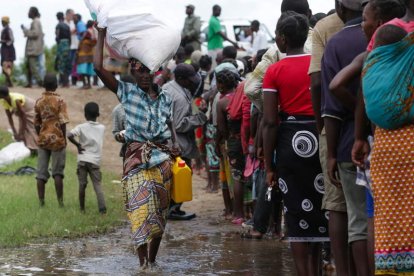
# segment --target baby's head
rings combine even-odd
[[[380,47],[381,46],[388,45],[401,41],[408,33],[403,29],[397,26],[393,25],[385,25],[381,27],[377,30],[377,32],[375,38],[374,48]]]

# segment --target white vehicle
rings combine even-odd
[[[251,47],[250,37],[251,33],[250,26],[252,21],[245,19],[222,19],[221,24],[222,30],[230,40],[235,41],[242,48],[246,50],[250,49]],[[201,29],[201,40],[202,44],[201,49],[204,54],[208,52],[207,46],[208,26],[208,21],[203,21]],[[268,47],[274,46],[275,41],[274,37],[265,24],[261,23],[259,28],[266,34],[268,42]],[[240,50],[238,52],[238,56],[241,57],[246,55],[246,51]],[[224,41],[223,46],[228,46],[233,45],[227,41]]]

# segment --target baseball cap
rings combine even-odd
[[[194,10],[195,8],[195,6],[191,4],[190,4],[186,6],[186,8],[190,8]]]
[[[239,73],[237,69],[232,63],[228,62],[223,62],[225,63],[222,63],[215,68],[215,73],[218,73],[224,70],[227,70],[232,72],[238,75],[239,75]]]
[[[356,11],[360,11],[362,10],[362,6],[363,0],[338,0],[343,6],[351,10]]]
[[[194,84],[198,84],[201,80],[200,76],[197,73],[192,65],[181,63],[177,65],[174,71],[175,78],[178,78],[187,79],[194,83]]]
[[[222,71],[227,70],[235,74],[238,79],[240,80],[240,74],[238,70],[233,64],[228,62],[223,62],[225,63],[222,63],[215,68],[215,73],[217,74]]]

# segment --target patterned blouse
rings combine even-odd
[[[126,127],[125,138],[126,142],[145,142],[149,141],[159,143],[167,143],[171,138],[171,133],[167,125],[167,121],[171,120],[172,112],[172,100],[161,89],[157,98],[153,99],[135,84],[119,81],[117,95],[125,111],[126,119]],[[151,168],[160,164],[170,158],[169,155],[161,151],[154,149],[152,152],[151,157],[148,163],[146,163],[146,168]]]
[[[44,92],[41,97],[36,101],[35,108],[35,118],[34,125],[41,128],[38,139],[38,144],[40,148],[55,151],[63,149],[66,145],[66,140],[60,126],[69,122],[66,104],[60,96],[60,95],[54,92]]]

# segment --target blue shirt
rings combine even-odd
[[[77,36],[80,41],[82,38],[82,34],[87,30],[86,25],[83,21],[78,21],[77,25],[76,23]]]
[[[354,111],[348,109],[329,91],[329,84],[338,72],[351,63],[355,57],[364,52],[367,46],[367,40],[364,34],[359,20],[358,24],[350,25],[349,23],[339,32],[332,37],[328,42],[322,60],[321,74],[322,82],[322,117],[330,117],[339,120],[342,124],[341,131],[338,143],[337,154],[337,162],[352,162],[351,155],[352,148],[354,141]],[[356,78],[347,88],[355,97],[360,86],[360,78]]]
[[[169,96],[160,90],[158,97],[153,99],[135,84],[119,81],[117,95],[125,111],[126,121],[125,138],[126,142],[146,142],[148,141],[160,143],[167,143],[171,138],[171,134],[166,122],[171,120],[172,111],[172,102]],[[152,151],[150,161],[142,166],[141,168],[151,168],[160,164],[170,158],[169,155],[154,148]]]

